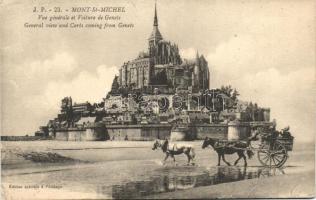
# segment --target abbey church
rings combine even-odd
[[[196,54],[196,58],[191,60],[182,59],[179,53],[178,45],[172,43],[166,40],[164,40],[159,30],[158,23],[157,11],[155,6],[153,29],[148,39],[148,50],[140,53],[136,59],[124,63],[119,70],[119,76],[114,78],[111,94],[119,94],[121,90],[134,91],[151,94],[157,92],[168,94],[174,93],[178,90],[187,90],[193,93],[197,93],[209,89],[209,71],[208,64],[203,55]]]

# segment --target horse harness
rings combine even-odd
[[[215,148],[227,148],[242,149],[237,147],[236,146],[236,145],[238,142],[243,143],[242,141],[227,141],[219,140],[215,142],[214,145]],[[244,142],[245,144],[247,143],[245,142]]]

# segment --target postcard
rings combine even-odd
[[[192,199],[261,198],[315,198],[315,129],[316,107],[315,90],[316,34],[315,1],[275,0],[258,1],[244,0],[170,0],[88,0],[84,1],[36,0],[0,0],[1,68],[1,199]]]

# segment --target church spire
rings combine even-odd
[[[149,40],[152,41],[158,42],[158,41],[162,40],[162,37],[160,31],[159,33],[158,24],[158,19],[157,14],[156,1],[155,4],[154,18],[153,29],[153,30],[150,36]]]
[[[198,50],[197,49],[196,56],[196,65],[199,66],[200,64],[200,58]]]
[[[154,26],[158,26],[158,20],[157,15],[156,2],[155,3],[155,9],[154,22]]]

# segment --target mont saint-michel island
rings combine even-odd
[[[50,120],[36,131],[34,137],[57,140],[80,141],[113,140],[153,140],[157,139],[188,140],[203,139],[207,137],[222,139],[242,139],[250,136],[252,127],[260,127],[265,130],[276,126],[275,121],[270,120],[270,109],[261,107],[255,103],[240,100],[238,91],[229,85],[214,89],[210,84],[211,77],[209,61],[205,59],[203,53],[197,51],[194,59],[188,59],[180,57],[178,45],[165,39],[159,31],[158,14],[155,6],[152,31],[148,30],[148,38],[144,38],[144,42],[148,42],[148,49],[139,52],[135,59],[122,63],[118,73],[113,79],[111,89],[100,102],[77,102],[69,96],[62,99],[60,111],[55,118]]]

